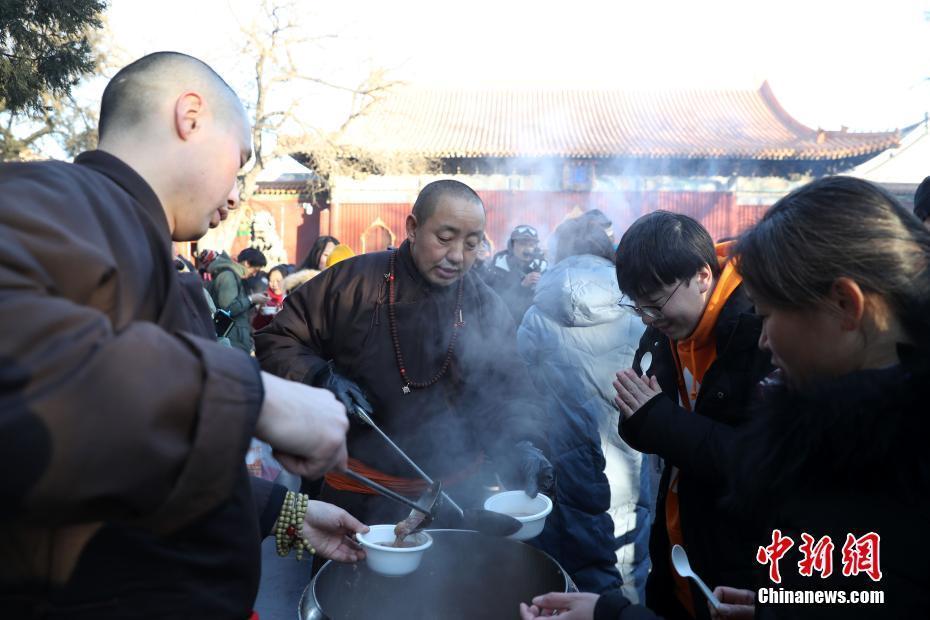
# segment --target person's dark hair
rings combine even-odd
[[[108,83],[102,96],[98,124],[98,135],[102,140],[112,129],[132,127],[143,121],[151,111],[153,83],[153,76],[174,66],[185,65],[192,68],[228,100],[238,102],[238,97],[230,86],[209,65],[194,57],[177,52],[163,51],[149,54],[122,68]]]
[[[599,225],[605,230],[612,227],[612,220],[599,209],[594,208],[584,212],[578,219],[585,220],[589,220]]]
[[[255,248],[250,247],[241,251],[237,257],[237,262],[241,264],[246,261],[253,267],[257,267],[261,268],[266,266],[267,261],[263,253],[259,250]]]
[[[289,264],[278,264],[269,270],[268,273],[269,278],[272,273],[277,271],[285,278],[294,272],[294,267]]]
[[[260,271],[244,280],[244,286],[247,294],[263,293],[267,292],[269,280],[268,275],[264,271]]]
[[[914,197],[914,213],[921,222],[930,217],[930,175],[921,182],[916,191]]]
[[[308,270],[306,269],[318,270],[320,258],[325,250],[326,246],[331,242],[336,246],[340,245],[339,240],[332,236],[320,236],[316,240],[305,258],[296,270]]]
[[[582,217],[568,220],[559,225],[553,234],[557,238],[555,261],[557,263],[568,257],[578,255],[590,255],[601,256],[609,260],[613,260],[614,254],[612,244],[606,230],[612,224],[608,218]]]
[[[925,345],[930,342],[930,233],[887,190],[861,179],[841,175],[817,180],[795,190],[778,201],[755,226],[741,236],[734,250],[739,273],[754,296],[776,307],[799,309],[816,307],[824,301],[837,278],[851,278],[866,292],[877,294],[886,301],[911,337]]]
[[[475,202],[484,208],[483,202],[478,194],[471,188],[462,182],[450,179],[444,179],[429,183],[419,193],[412,208],[412,212],[418,223],[422,224],[428,220],[435,211],[439,200],[442,196],[449,195],[466,200]]]
[[[685,215],[659,210],[639,218],[623,235],[615,255],[615,265],[619,287],[624,294],[633,299],[647,297],[663,287],[677,281],[690,279],[705,265],[709,266],[715,278],[719,276],[720,270],[712,238],[704,227],[695,220]]]

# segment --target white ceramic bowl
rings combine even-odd
[[[485,501],[484,509],[512,516],[522,523],[522,528],[508,538],[519,540],[528,540],[537,536],[542,532],[547,516],[551,513],[553,506],[551,499],[540,493],[533,499],[523,491],[508,491],[491,496]]]
[[[418,543],[415,547],[401,548],[387,547],[377,543],[393,543],[395,536],[394,532],[395,524],[371,525],[368,534],[357,534],[357,539],[366,552],[366,561],[368,566],[372,571],[385,576],[402,576],[412,573],[419,567],[424,553],[434,542],[427,532],[419,532],[410,536],[404,540]]]

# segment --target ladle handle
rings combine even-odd
[[[413,460],[409,458],[405,452],[387,435],[380,428],[362,408],[356,405],[355,412],[363,422],[378,433],[386,443],[390,445],[395,452],[428,484],[432,485],[433,481]],[[464,518],[464,512],[460,506],[452,500],[444,490],[441,493],[445,501]]]
[[[419,504],[400,494],[377,483],[360,474],[347,468],[343,473],[349,477],[379,493],[380,494],[403,504],[410,508],[419,512],[427,516],[431,516],[429,510],[422,508]]]

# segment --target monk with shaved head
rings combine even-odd
[[[105,89],[101,103],[99,127],[99,148],[122,159],[151,184],[165,211],[174,239],[180,241],[196,240],[206,232],[208,225],[218,223],[239,170],[251,156],[250,123],[239,98],[223,79],[204,63],[187,55],[171,52],[158,52],[142,58],[118,72]]]
[[[552,491],[554,482],[543,411],[524,363],[517,352],[516,327],[505,304],[472,269],[485,231],[486,213],[480,196],[470,187],[454,179],[440,179],[423,186],[406,219],[406,237],[399,247],[349,258],[307,282],[290,295],[273,323],[256,334],[256,354],[264,369],[283,377],[330,389],[354,415],[348,438],[349,469],[415,500],[426,487],[366,420],[371,420],[430,476],[442,482],[446,500],[443,510],[433,518],[433,526],[470,529],[481,525],[469,519],[469,509],[482,508],[491,485],[523,490],[531,496]],[[325,476],[319,496],[370,523],[397,523],[408,509],[384,498],[338,470]]]
[[[279,553],[303,549],[339,560],[354,561],[364,556],[346,536],[368,529],[339,508],[288,494],[283,487],[248,478],[243,459],[253,435],[270,443],[285,466],[298,475],[316,477],[346,464],[346,409],[328,392],[263,373],[250,355],[219,344],[199,281],[187,282],[173,269],[171,241],[197,240],[236,203],[235,177],[252,153],[248,119],[235,93],[207,64],[184,54],[164,52],[144,57],[121,70],[106,87],[101,105],[99,149],[81,154],[73,162],[8,163],[0,166],[0,450],[8,469],[0,484],[0,595],[4,617],[129,618],[248,618],[257,592],[261,536],[277,531]]]

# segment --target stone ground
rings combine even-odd
[[[294,620],[298,618],[298,606],[301,594],[310,581],[311,569],[311,561],[305,560],[299,563],[294,559],[293,554],[287,558],[277,557],[274,538],[270,537],[262,544],[262,576],[255,608],[261,620]]]

